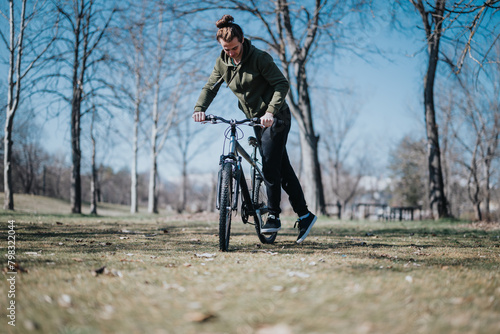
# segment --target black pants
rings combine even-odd
[[[260,146],[260,151],[262,158],[263,173],[267,183],[268,207],[271,214],[279,215],[281,211],[280,205],[281,199],[281,187],[288,194],[290,203],[294,211],[299,217],[309,213],[301,185],[290,163],[286,148],[286,144],[291,124],[291,117],[290,110],[287,108],[276,117],[272,127],[263,129],[255,126],[255,133]]]

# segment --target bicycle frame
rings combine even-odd
[[[229,124],[229,132],[226,132],[226,138],[230,141],[227,145],[229,153],[220,155],[216,203],[216,207],[220,211],[219,218],[219,245],[221,251],[227,251],[229,246],[231,223],[231,219],[233,212],[238,210],[238,203],[240,192],[242,197],[241,216],[243,223],[254,225],[259,239],[263,243],[267,244],[275,242],[277,232],[263,234],[261,231],[265,217],[269,214],[267,206],[262,200],[261,195],[264,194],[262,185],[267,183],[261,170],[258,163],[257,151],[258,149],[257,140],[253,137],[249,137],[249,143],[253,148],[252,155],[248,154],[238,141],[237,130],[239,125],[246,124],[252,126],[261,126],[258,118],[238,121],[234,120],[227,120],[218,116],[206,115],[207,122],[214,124],[221,122]],[[251,172],[251,190],[249,189],[242,166],[243,158],[250,164]],[[253,216],[253,223],[248,219]]]
[[[236,134],[238,123],[232,120],[230,124],[229,149],[228,154],[220,156],[219,164],[222,169],[223,162],[230,162],[233,166],[234,176],[236,184],[232,207],[233,210],[237,210],[238,205],[239,192],[241,188],[241,195],[243,196],[243,200],[249,210],[249,214],[254,214],[255,212],[254,204],[252,200],[254,197],[254,187],[257,177],[258,177],[265,181],[263,174],[257,163],[258,159],[257,154],[258,145],[253,137],[249,137],[249,141],[252,140],[253,151],[252,156],[248,154],[238,141]],[[252,192],[250,193],[241,162],[243,157],[250,165],[251,169],[251,186]],[[220,196],[221,176],[219,172],[218,181],[216,207],[219,209]]]

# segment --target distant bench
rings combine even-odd
[[[357,218],[366,219],[370,219],[370,218],[378,220],[394,221],[399,220],[399,221],[408,220],[422,219],[422,206],[405,206],[391,207],[387,204],[369,203],[355,203],[352,207],[351,216],[351,220]]]
[[[390,212],[386,220],[400,220],[398,221],[407,220],[411,220],[411,221],[415,220],[415,211],[418,211],[418,220],[422,220],[422,206],[404,206],[402,207],[390,207]]]

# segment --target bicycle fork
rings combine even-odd
[[[231,208],[231,210],[237,210],[238,205],[239,191],[241,182],[241,178],[243,173],[241,166],[241,157],[236,158],[234,155],[227,156],[223,155],[220,157],[217,186],[216,207],[220,211],[220,197],[222,193],[222,172],[224,164],[228,163],[232,165],[232,176],[234,184],[231,190],[233,193]]]

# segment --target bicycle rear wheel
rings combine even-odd
[[[232,183],[233,176],[232,167],[231,163],[227,162],[223,164],[221,172],[220,201],[219,234],[219,246],[221,251],[227,251],[229,246],[230,232],[231,225],[232,207],[232,200],[233,194]]]
[[[268,214],[267,203],[267,195],[265,186],[260,178],[255,180],[254,196],[253,200],[256,210],[260,213],[255,215],[255,226],[258,237],[261,243],[268,244],[273,244],[277,236],[277,232],[272,233],[268,234],[261,234],[261,228],[265,223],[267,219]]]

